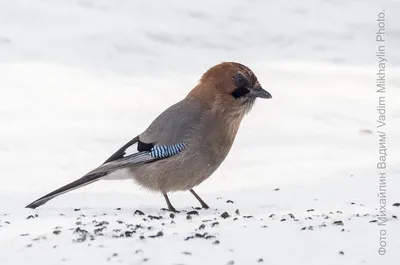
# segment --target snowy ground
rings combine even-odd
[[[400,201],[400,53],[393,48],[400,44],[399,18],[391,17],[391,30],[388,79],[388,192],[387,253],[383,257],[378,254],[380,229],[376,223],[379,206],[378,196],[375,72],[375,19],[381,8],[376,1],[310,1],[298,2],[259,1],[187,3],[183,0],[167,1],[0,1],[0,264],[187,264],[300,264],[331,265],[377,264],[394,265],[400,262],[400,207],[392,206]],[[274,96],[273,100],[259,102],[243,123],[231,153],[218,171],[196,190],[213,209],[196,211],[198,204],[189,193],[177,193],[170,196],[172,203],[182,212],[173,216],[162,210],[165,203],[160,195],[147,193],[128,181],[103,181],[62,196],[35,210],[24,209],[25,205],[50,191],[77,178],[102,162],[114,151],[143,130],[164,109],[186,95],[205,69],[223,60],[238,60],[252,68],[265,88]],[[384,6],[394,14],[398,7],[393,0]]]

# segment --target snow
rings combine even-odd
[[[391,206],[400,200],[400,52],[392,48],[400,45],[399,18],[393,16],[398,8],[395,1],[272,1],[212,1],[192,2],[180,0],[168,1],[62,1],[16,0],[0,2],[0,264],[203,264],[350,264],[398,264],[400,257],[399,217],[400,207]],[[240,61],[253,69],[262,84],[273,96],[273,100],[258,100],[254,109],[245,119],[229,156],[214,175],[195,189],[212,208],[187,217],[199,204],[189,192],[170,194],[171,203],[182,212],[171,218],[169,213],[160,209],[166,206],[162,196],[142,190],[130,181],[102,181],[61,196],[34,211],[23,207],[48,192],[78,178],[100,164],[121,146],[145,129],[160,112],[186,95],[207,68],[224,60]],[[376,121],[377,115],[375,36],[377,14],[383,7],[388,11],[388,26],[391,30],[388,58],[388,141],[387,254],[378,255],[380,228],[375,221],[379,212]],[[220,216],[225,212],[231,216],[225,219]],[[136,209],[145,215],[135,214]]]

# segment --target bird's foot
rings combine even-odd
[[[209,209],[210,207],[205,203],[201,205],[203,209]]]
[[[175,213],[180,213],[180,211],[178,211],[173,207],[169,208],[161,208],[162,211],[169,211]]]

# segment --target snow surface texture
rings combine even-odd
[[[333,265],[378,264],[393,265],[400,263],[400,207],[395,207],[400,200],[400,88],[400,28],[399,5],[394,1],[223,1],[162,1],[62,0],[50,1],[28,0],[0,1],[0,264],[97,264],[298,264]],[[174,215],[160,209],[166,206],[162,196],[141,190],[130,181],[102,181],[62,196],[35,210],[24,209],[25,204],[81,176],[98,165],[121,146],[146,128],[161,111],[184,96],[207,68],[223,60],[239,61],[252,68],[265,88],[273,95],[273,100],[260,100],[244,121],[230,155],[218,171],[195,190],[212,207],[208,210],[194,209],[199,204],[189,192],[172,194],[169,198],[180,213]],[[376,223],[379,206],[378,190],[375,80],[376,76],[375,39],[377,12],[387,9],[389,34],[388,39],[388,146],[389,150],[388,191],[387,253],[383,256],[378,255],[380,229]]]

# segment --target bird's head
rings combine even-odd
[[[262,88],[255,74],[247,67],[239,63],[233,62],[224,62],[211,68],[203,74],[199,85],[198,90],[203,90],[202,93],[210,93],[214,95],[214,99],[220,107],[227,111],[232,111],[240,114],[244,114],[251,110],[256,98],[272,98],[271,94]]]

